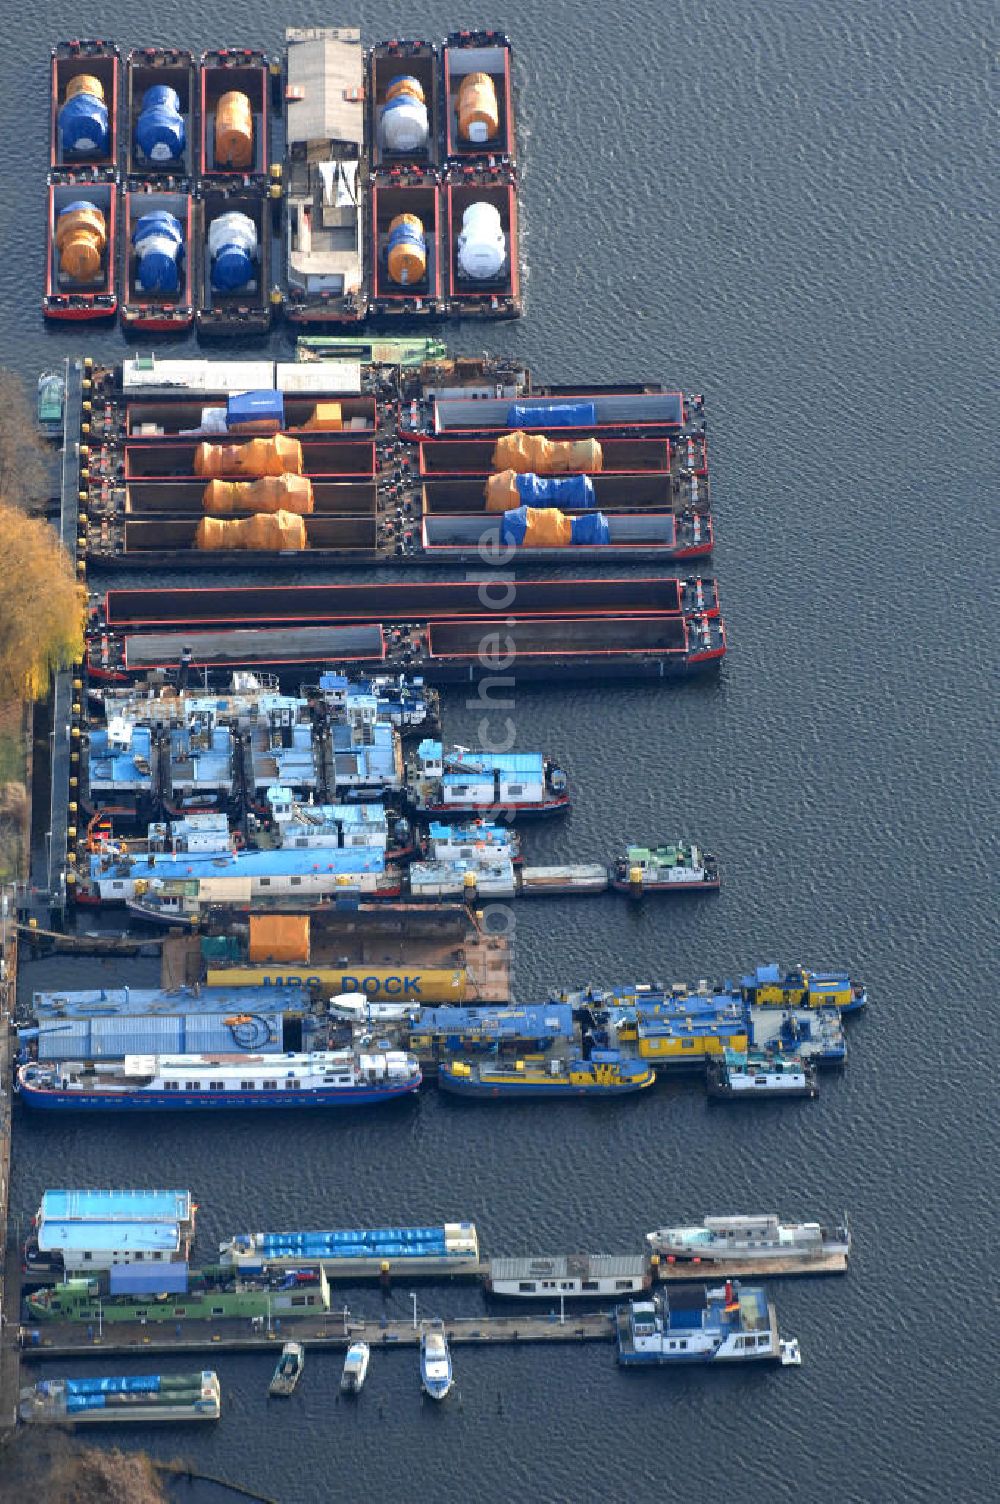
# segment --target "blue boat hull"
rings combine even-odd
[[[159,1112],[194,1111],[339,1109],[376,1106],[413,1094],[419,1087],[419,1082],[404,1087],[381,1090],[368,1089],[304,1092],[227,1092],[223,1093],[139,1092],[132,1094],[44,1091],[21,1087],[20,1098],[32,1110],[72,1112]]]

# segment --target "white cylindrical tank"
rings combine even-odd
[[[460,274],[474,280],[492,280],[500,275],[506,264],[506,242],[499,212],[495,206],[487,202],[475,202],[464,211],[461,231],[458,240],[458,263]]]
[[[386,100],[381,113],[382,138],[385,150],[396,152],[411,152],[421,150],[426,146],[429,134],[429,119],[423,88],[417,79],[410,76],[399,76],[392,81],[386,93]]]
[[[221,291],[236,291],[252,280],[258,253],[257,231],[252,218],[238,211],[231,211],[218,216],[209,226],[208,241],[211,266],[212,286]]]

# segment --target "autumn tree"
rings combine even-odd
[[[82,659],[86,600],[85,591],[76,581],[73,563],[50,526],[40,519],[30,517],[0,498],[0,703],[41,697],[46,692],[52,672]]]
[[[0,368],[0,498],[9,505],[27,512],[37,512],[44,509],[51,490],[51,458],[40,434],[21,378],[9,370]]]

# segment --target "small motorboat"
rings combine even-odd
[[[422,1331],[420,1342],[420,1364],[422,1388],[429,1397],[438,1401],[443,1400],[452,1388],[453,1376],[451,1357],[443,1327],[436,1326]]]
[[[781,1366],[800,1366],[802,1361],[800,1346],[798,1339],[779,1339],[779,1353]]]
[[[367,1374],[370,1357],[370,1348],[366,1342],[359,1341],[351,1344],[346,1353],[341,1380],[341,1393],[357,1395],[363,1387]]]
[[[269,1386],[269,1396],[289,1397],[295,1389],[304,1367],[305,1359],[305,1350],[301,1343],[287,1341],[284,1345]]]

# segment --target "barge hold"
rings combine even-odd
[[[216,180],[204,181],[196,208],[193,258],[195,262],[196,324],[201,336],[240,337],[268,332],[274,311],[271,293],[271,212],[261,192],[239,179],[231,180],[223,173]]]
[[[395,168],[418,169],[432,178],[441,160],[440,65],[437,46],[422,40],[391,40],[374,45],[368,54],[367,67],[368,136],[372,171],[390,174]]]
[[[192,183],[196,170],[197,122],[195,65],[191,51],[177,48],[147,47],[130,50],[126,62],[126,117],[128,136],[125,152],[126,178],[158,182],[170,177],[176,183]]]
[[[20,1391],[19,1417],[22,1422],[73,1425],[178,1422],[219,1420],[221,1412],[221,1392],[217,1374],[211,1369],[190,1374],[46,1379]]]
[[[82,166],[91,169],[96,177],[113,181],[118,170],[118,114],[121,63],[119,50],[114,43],[102,40],[76,40],[59,42],[51,51],[51,106],[50,169],[72,170]]]
[[[193,200],[190,192],[145,185],[126,189],[122,243],[122,322],[126,328],[148,331],[175,332],[189,328],[194,318],[194,249],[192,241],[194,219]]]
[[[116,243],[119,189],[114,181],[103,179],[86,169],[50,173],[48,191],[46,278],[42,310],[47,318],[78,321],[113,317],[118,308]]]
[[[200,100],[200,172],[206,186],[235,181],[262,189],[269,175],[269,64],[265,53],[253,48],[219,48],[202,53],[199,66]]]
[[[510,38],[501,32],[486,30],[463,30],[448,35],[442,54],[445,154],[450,161],[465,164],[499,159],[513,165],[517,153],[512,83]]]

